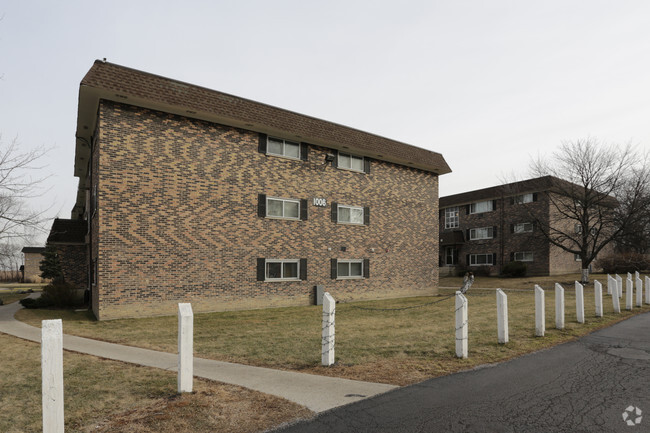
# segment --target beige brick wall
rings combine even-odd
[[[99,193],[98,221],[93,224],[93,256],[99,260],[98,284],[93,309],[100,319],[175,313],[177,302],[191,302],[196,312],[310,304],[314,285],[321,284],[339,301],[435,294],[438,280],[438,177],[431,173],[373,160],[370,174],[339,170],[324,162],[327,149],[311,146],[308,161],[297,161],[258,153],[258,133],[117,104],[104,102],[100,103],[99,154],[94,156]],[[257,257],[285,259],[308,259],[308,280],[291,282],[257,282]],[[308,221],[277,220],[257,217],[258,194],[308,200]],[[331,259],[370,259],[370,278],[359,280],[333,280],[329,277]],[[364,226],[339,225],[331,221],[330,202],[370,207],[370,225]],[[327,198],[328,208],[312,206],[312,198]]]

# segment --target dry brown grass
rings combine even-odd
[[[204,380],[195,380],[193,394],[176,395],[176,373],[100,359],[95,357],[64,352],[64,387],[66,432],[149,432],[170,433],[206,431],[257,432],[297,419],[311,417],[312,413],[303,407],[279,398],[237,387]],[[37,344],[0,334],[0,431],[10,433],[42,431],[41,406],[40,348]]]
[[[455,359],[454,318],[454,300],[444,298],[454,291],[441,289],[441,297],[425,297],[338,304],[336,316],[336,365],[328,368],[320,366],[321,307],[315,306],[203,314],[194,315],[195,349],[197,356],[234,362],[370,381],[404,385],[488,363],[493,363],[568,341],[641,312],[650,311],[650,306],[614,315],[610,297],[604,294],[605,318],[595,318],[593,284],[585,287],[585,324],[576,324],[574,281],[577,275],[515,279],[478,278],[469,293],[469,360]],[[87,313],[20,310],[17,317],[38,327],[41,319],[61,317],[64,322],[64,332],[114,342],[172,352],[176,351],[177,317],[165,317],[97,322]],[[495,292],[480,287],[501,287],[508,290],[510,341],[506,346],[497,344]],[[534,296],[532,289],[537,282],[546,290],[546,319],[547,333],[544,338],[534,337]],[[554,330],[554,284],[557,280],[564,284],[566,300],[566,329]],[[396,308],[420,305],[438,300],[442,302],[420,308],[385,312],[363,310],[358,307]],[[460,279],[442,279],[441,286],[460,287]]]

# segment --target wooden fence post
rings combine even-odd
[[[190,303],[178,303],[178,377],[177,379],[178,393],[188,392],[192,392],[193,386],[193,312]]]
[[[497,289],[496,293],[497,301],[497,316],[498,338],[498,343],[503,344],[508,343],[509,339],[508,317],[508,313],[507,296],[501,289]]]
[[[456,356],[459,358],[468,358],[468,302],[466,297],[458,290],[455,295],[455,329],[456,351]]]
[[[576,314],[578,323],[585,323],[584,308],[584,286],[580,283],[576,281],[575,283],[576,305]]]
[[[61,318],[54,320],[42,320],[41,344],[42,386],[42,401],[43,433],[64,433],[64,408],[63,385],[62,326]]]
[[[564,329],[565,323],[565,313],[564,288],[559,284],[555,282],[555,305],[556,327],[558,329]]]
[[[596,317],[603,317],[603,295],[602,284],[597,280],[595,280],[594,283],[595,305],[595,313]]]
[[[545,294],[543,289],[539,286],[535,284],[535,335],[541,337],[545,336]]]
[[[329,366],[335,363],[335,301],[329,292],[325,292],[323,296],[322,330],[322,366]]]

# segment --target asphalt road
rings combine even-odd
[[[586,336],[579,340],[496,365],[430,380],[322,413],[312,420],[288,426],[275,432],[320,432],[324,433],[347,432],[541,432],[650,432],[650,313],[646,313]],[[630,405],[643,411],[640,418],[635,408],[624,421],[623,414]]]

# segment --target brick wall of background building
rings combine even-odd
[[[175,313],[178,302],[191,302],[197,312],[308,304],[313,301],[313,287],[319,283],[339,301],[435,294],[438,280],[438,176],[419,170],[373,160],[369,174],[341,170],[324,163],[328,148],[310,147],[308,161],[297,161],[258,153],[259,134],[253,132],[109,102],[100,103],[99,156],[95,153],[93,183],[99,182],[98,215],[92,226],[93,239],[92,256],[100,262],[93,308],[99,319]],[[257,282],[257,258],[307,259],[307,281]],[[279,220],[258,217],[258,194],[309,201],[307,221]],[[369,278],[361,280],[331,280],[330,259],[369,259]],[[342,225],[331,222],[331,202],[370,208],[370,225]],[[312,206],[312,198],[326,198],[328,207]]]
[[[87,260],[87,250],[85,245],[55,245],[63,273],[66,282],[74,285],[79,289],[85,289],[88,287]]]
[[[24,282],[30,282],[39,283],[45,280],[41,279],[40,263],[43,258],[42,254],[38,253],[24,253]]]

